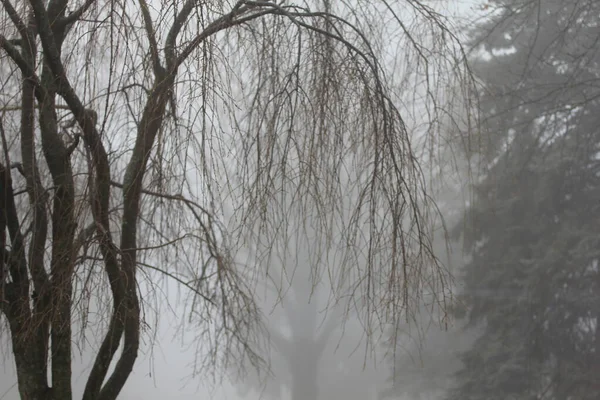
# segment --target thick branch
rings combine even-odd
[[[22,56],[17,48],[13,45],[10,42],[4,35],[0,35],[0,45],[19,68],[24,76],[36,76],[34,71],[33,66],[29,65],[25,59]],[[36,78],[36,86],[40,86],[38,81]]]
[[[41,82],[48,92],[40,108],[40,122],[42,147],[55,187],[52,214],[52,251],[50,265],[51,274],[52,302],[51,344],[52,348],[52,386],[54,394],[57,398],[68,400],[72,398],[71,381],[71,310],[72,284],[74,269],[74,240],[76,224],[75,215],[75,195],[73,173],[65,145],[59,135],[56,112],[56,102],[54,89],[71,91],[72,97],[76,98],[68,82],[61,60],[61,48],[66,33],[65,26],[57,25],[50,25],[49,20],[56,21],[65,16],[67,0],[51,0],[46,11],[42,0],[32,0],[31,3],[44,51],[44,62]]]
[[[150,47],[150,52],[154,73],[157,77],[165,75],[164,73],[164,69],[161,64],[158,50],[158,46],[156,36],[148,6],[146,0],[139,0],[141,10],[144,22],[144,26],[148,39]]]
[[[125,339],[123,352],[116,366],[114,371],[101,392],[101,398],[110,398],[118,393],[124,384],[133,366],[139,344],[139,305],[135,288],[135,271],[137,263],[137,221],[139,217],[140,197],[143,191],[142,184],[148,159],[157,134],[163,123],[167,103],[172,91],[177,67],[187,56],[195,46],[193,46],[174,63],[170,65],[166,76],[156,76],[155,84],[149,97],[139,124],[136,141],[130,161],[126,169],[123,185],[124,199],[124,204],[121,235],[121,266],[126,278],[127,294],[127,317],[125,323]],[[177,35],[191,11],[188,6],[178,16],[167,38],[168,46],[172,50]],[[197,38],[196,45],[209,36],[230,25],[223,24],[224,19],[220,19],[214,23]]]
[[[25,255],[25,241],[20,229],[20,224],[16,207],[12,185],[12,181],[9,169],[0,164],[0,196],[2,199],[2,210],[6,223],[12,243],[8,267],[12,280],[13,293],[15,297],[9,300],[11,309],[16,310],[16,314],[25,321],[29,320],[31,316],[31,311],[29,305],[29,280],[27,268],[27,263]]]
[[[48,220],[46,212],[46,205],[47,193],[42,183],[36,157],[34,141],[35,135],[35,80],[25,76],[22,85],[21,122],[21,148],[22,166],[20,170],[25,178],[29,202],[33,211],[32,236],[29,249],[28,262],[34,286],[34,291],[37,295],[33,303],[35,334],[31,347],[36,355],[36,364],[31,366],[39,371],[44,381],[39,383],[42,388],[47,388],[47,364],[48,356],[51,307],[52,305],[49,280],[45,267],[45,249],[48,227]],[[22,52],[29,65],[35,65],[36,49],[33,34],[29,33],[28,39],[23,41]]]
[[[137,223],[139,216],[140,198],[142,191],[142,182],[150,152],[163,121],[170,90],[172,90],[174,74],[160,80],[157,76],[155,85],[145,107],[138,129],[136,141],[129,164],[126,169],[123,185],[124,204],[121,231],[121,270],[124,275],[125,297],[118,300],[114,314],[123,318],[124,330],[124,341],[122,353],[113,372],[100,392],[100,400],[114,399],[123,387],[133,367],[139,347],[139,316],[140,312],[136,289],[137,245]],[[110,177],[108,182],[110,186]]]
[[[100,249],[103,256],[113,298],[113,312],[108,330],[96,357],[85,388],[83,399],[88,400],[102,398],[101,392],[102,384],[105,380],[107,372],[119,346],[124,329],[127,310],[126,303],[128,281],[122,274],[118,259],[119,250],[114,243],[110,230],[109,213],[110,181],[110,168],[106,151],[95,127],[86,115],[83,122],[84,131],[84,139],[92,155],[92,162],[96,173],[94,179],[89,180],[93,185],[91,197],[94,226],[86,229],[83,234],[93,228],[97,232],[100,243]],[[116,398],[121,388],[116,388],[114,397],[104,396],[109,399]],[[76,250],[82,243],[78,239]],[[83,240],[84,236],[80,236]]]
[[[60,55],[62,44],[66,35],[72,24],[65,24],[60,22],[65,19],[66,15],[67,7],[69,0],[49,0],[46,13],[48,21],[52,21],[50,27],[54,36],[56,47]],[[37,13],[34,8],[34,12]]]
[[[139,302],[136,291],[137,243],[137,222],[139,217],[140,197],[142,193],[142,183],[149,155],[154,143],[157,134],[163,123],[167,103],[174,84],[175,70],[170,70],[166,76],[160,71],[156,74],[154,86],[149,96],[140,121],[135,145],[125,173],[123,187],[124,205],[121,232],[121,270],[124,275],[124,296],[115,298],[116,306],[114,315],[123,319],[120,324],[116,320],[111,321],[111,327],[107,339],[122,328],[124,333],[124,340],[123,351],[117,363],[113,372],[100,392],[100,399],[112,399],[119,393],[131,371],[136,358],[139,345]],[[99,355],[94,366],[86,391],[86,396],[91,395],[104,380],[102,375],[106,374],[108,366],[102,360],[106,361],[105,357]],[[148,15],[146,15],[147,27],[152,38],[153,30]],[[105,352],[112,351],[112,346],[104,346],[105,342],[102,347]],[[107,176],[106,184],[110,185],[110,177]],[[99,374],[92,377],[97,369]],[[156,53],[153,57],[158,57]]]
[[[87,382],[83,396],[83,400],[93,400],[104,397],[108,399],[112,398],[108,396],[100,396],[101,389],[109,367],[118,348],[124,331],[124,320],[116,303],[113,307],[113,311],[107,332],[102,343],[95,360]],[[113,398],[112,399],[116,398],[116,394]]]
[[[6,254],[6,234],[7,216],[5,211],[6,209],[6,199],[4,185],[0,185],[0,311],[5,312],[6,308],[3,306],[9,303],[6,297],[5,289],[5,285],[8,279],[9,270],[6,264],[8,261],[5,256]],[[1,127],[4,134],[3,130],[2,123],[0,120],[0,129]]]
[[[19,32],[23,40],[25,41],[29,39],[26,26],[16,10],[14,8],[9,0],[0,0],[11,20]]]
[[[29,198],[29,202],[33,209],[33,234],[29,251],[29,264],[36,292],[43,297],[45,292],[44,288],[48,282],[48,277],[44,267],[44,258],[48,224],[46,212],[46,192],[42,184],[36,158],[34,142],[35,132],[35,83],[25,75],[22,86],[21,121],[21,144],[22,172],[26,181],[26,188]],[[27,60],[28,64],[35,65],[35,49],[30,45],[35,43],[31,36],[29,40],[25,40],[23,44],[23,55]]]
[[[110,182],[110,170],[107,153],[101,141],[92,114],[88,113],[67,79],[54,39],[54,35],[49,25],[48,19],[41,1],[35,0],[32,4],[40,31],[47,64],[59,82],[58,92],[65,100],[78,123],[82,129],[84,141],[90,150],[96,174],[95,180],[96,184],[94,202],[92,209],[95,220],[101,236],[101,248],[106,259],[107,269],[111,285],[115,285],[114,289],[120,285],[116,284],[119,280],[119,270],[116,258],[115,247],[110,234],[109,214]],[[44,91],[40,84],[40,91]]]
[[[195,0],[187,0],[175,18],[172,26],[167,35],[165,43],[165,55],[168,71],[171,72],[176,60],[175,52],[176,40],[180,32],[193,10],[195,4]]]

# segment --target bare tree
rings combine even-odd
[[[344,260],[336,268],[357,308],[365,309],[365,326],[398,318],[417,303],[425,288],[445,302],[445,274],[430,251],[428,217],[433,210],[395,94],[394,59],[405,56],[415,61],[414,68],[402,77],[429,83],[421,101],[433,127],[441,106],[439,89],[446,80],[470,85],[461,46],[438,14],[419,1],[325,4],[241,0],[236,2],[78,0],[3,0],[1,46],[4,56],[2,60],[1,129],[4,158],[1,168],[0,304],[17,368],[19,393],[23,399],[71,399],[74,326],[100,340],[83,394],[83,399],[116,399],[134,366],[145,321],[138,286],[142,281],[153,284],[158,274],[190,290],[188,311],[202,327],[200,340],[209,350],[208,364],[215,368],[227,359],[220,350],[236,346],[248,354],[257,312],[252,296],[252,284],[232,261],[246,234],[258,235],[264,260],[269,255],[273,238],[287,236],[288,211],[313,221],[314,243],[334,243]],[[427,29],[421,41],[414,38],[404,18],[407,12]],[[90,329],[90,306],[106,318]],[[390,37],[406,53],[389,55]],[[225,223],[224,205],[233,205],[234,218]],[[344,193],[350,187],[358,196],[349,201]]]

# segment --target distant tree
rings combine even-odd
[[[324,351],[335,330],[341,326],[342,320],[339,313],[330,312],[326,315],[323,311],[328,305],[322,300],[323,285],[313,285],[305,273],[310,270],[304,267],[295,271],[276,271],[270,268],[269,293],[263,299],[264,321],[269,338],[264,357],[270,361],[270,369],[262,374],[251,374],[237,383],[240,393],[262,393],[277,400],[282,397],[284,387],[290,390],[291,399],[318,398],[321,360],[324,356]]]
[[[288,392],[291,400],[298,400],[309,398],[320,399],[341,397],[351,400],[366,400],[375,392],[375,385],[383,383],[384,370],[376,371],[372,362],[365,362],[365,351],[358,351],[364,334],[355,316],[347,315],[342,304],[333,305],[328,303],[331,292],[326,283],[312,284],[312,279],[301,279],[303,270],[286,272],[286,277],[282,281],[276,280],[283,288],[276,291],[286,295],[280,297],[276,295],[263,302],[264,319],[269,337],[268,347],[264,349],[264,357],[269,360],[269,369],[265,371],[247,372],[236,383],[240,395],[261,395],[271,399],[282,399]],[[289,280],[293,274],[293,281]]]
[[[320,4],[315,2],[221,1],[13,0],[2,0],[0,126],[3,158],[0,167],[0,310],[3,324],[2,339],[10,340],[22,399],[73,399],[73,350],[79,343],[89,345],[96,354],[83,393],[83,400],[116,400],[133,369],[146,327],[147,300],[138,291],[141,284],[154,285],[160,277],[173,280],[192,293],[185,305],[198,327],[198,342],[204,351],[203,366],[215,370],[228,361],[228,348],[249,357],[258,317],[251,280],[245,274],[262,266],[259,262],[240,268],[233,261],[246,235],[256,235],[264,245],[260,250],[263,260],[272,255],[272,240],[286,237],[287,211],[279,196],[292,196],[300,220],[313,216],[315,244],[334,240],[344,262],[336,264],[337,276],[354,285],[355,308],[364,310],[365,326],[396,319],[419,298],[424,287],[444,278],[427,246],[431,236],[426,222],[433,209],[410,140],[397,92],[396,61],[407,58],[411,67],[401,81],[427,81],[418,104],[429,112],[428,131],[434,136],[437,116],[443,112],[443,82],[470,84],[462,49],[439,15],[419,1]],[[418,22],[424,34],[415,40],[405,22]],[[226,222],[224,206],[233,206],[234,216]],[[359,194],[352,202],[345,199],[349,187]],[[342,233],[332,239],[333,225]],[[389,49],[390,38],[399,48]],[[318,264],[301,267],[318,270]]]
[[[583,0],[512,1],[488,1],[486,8],[490,13],[473,31],[474,71],[482,83],[481,102],[485,130],[480,155],[487,165],[482,178],[475,188],[475,198],[465,220],[457,226],[473,259],[464,268],[464,303],[467,307],[470,324],[483,328],[483,333],[463,356],[464,368],[456,375],[457,385],[450,399],[492,400],[513,398],[526,399],[596,399],[600,397],[600,328],[600,271],[598,267],[600,193],[598,112],[600,93],[600,2]]]

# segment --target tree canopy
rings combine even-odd
[[[599,31],[600,3],[593,1],[578,0],[537,2],[515,0],[488,2],[489,16],[473,30],[474,73],[482,82],[481,101],[483,125],[488,129],[482,139],[482,158],[486,166],[481,181],[475,185],[475,199],[457,231],[462,234],[472,259],[464,268],[465,289],[463,297],[471,324],[482,326],[483,332],[472,348],[463,354],[464,367],[457,375],[457,386],[449,399],[495,399],[518,398],[556,399],[595,399],[600,395],[599,367],[600,331],[597,326],[600,307],[600,285],[598,263],[598,154],[600,139],[598,131]]]

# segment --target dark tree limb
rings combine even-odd
[[[155,31],[153,25],[150,13],[146,0],[139,0],[140,7],[142,14],[144,22],[144,27],[146,31],[147,38],[149,42],[150,51],[150,55],[155,76],[162,79],[166,75],[164,67],[161,64],[156,37]]]
[[[51,0],[46,11],[42,0],[31,0],[31,4],[44,51],[44,55],[41,81],[48,94],[40,106],[40,121],[42,144],[42,149],[55,186],[52,211],[52,245],[50,265],[52,298],[51,331],[52,388],[54,396],[61,399],[70,400],[72,396],[71,383],[72,374],[71,365],[71,304],[74,267],[74,253],[73,249],[76,224],[75,215],[75,201],[73,171],[65,146],[58,132],[55,92],[70,88],[61,60],[61,49],[66,33],[66,27],[59,24],[49,24],[65,16],[68,0]]]
[[[21,36],[21,40],[26,41],[30,39],[27,34],[27,28],[20,16],[9,0],[0,0],[9,17],[19,32]],[[20,46],[23,43],[19,43]]]
[[[21,232],[20,223],[14,199],[10,170],[0,163],[0,180],[2,200],[2,210],[11,240],[11,256],[8,263],[8,269],[15,289],[15,293],[18,297],[14,299],[19,304],[13,304],[20,309],[24,320],[28,320],[31,316],[31,311],[29,305],[29,279],[27,265],[27,261],[25,255],[25,241]]]
[[[42,294],[46,293],[45,288],[48,282],[48,277],[44,267],[44,258],[48,224],[46,212],[46,204],[47,196],[46,191],[42,184],[36,158],[34,141],[35,133],[35,88],[34,77],[24,76],[22,87],[21,118],[21,141],[22,167],[19,171],[24,175],[26,182],[26,188],[29,198],[29,202],[33,209],[33,236],[29,251],[29,266],[32,276],[35,290]],[[33,35],[29,35],[28,40],[24,41],[22,53],[28,64],[35,65],[35,52]]]

